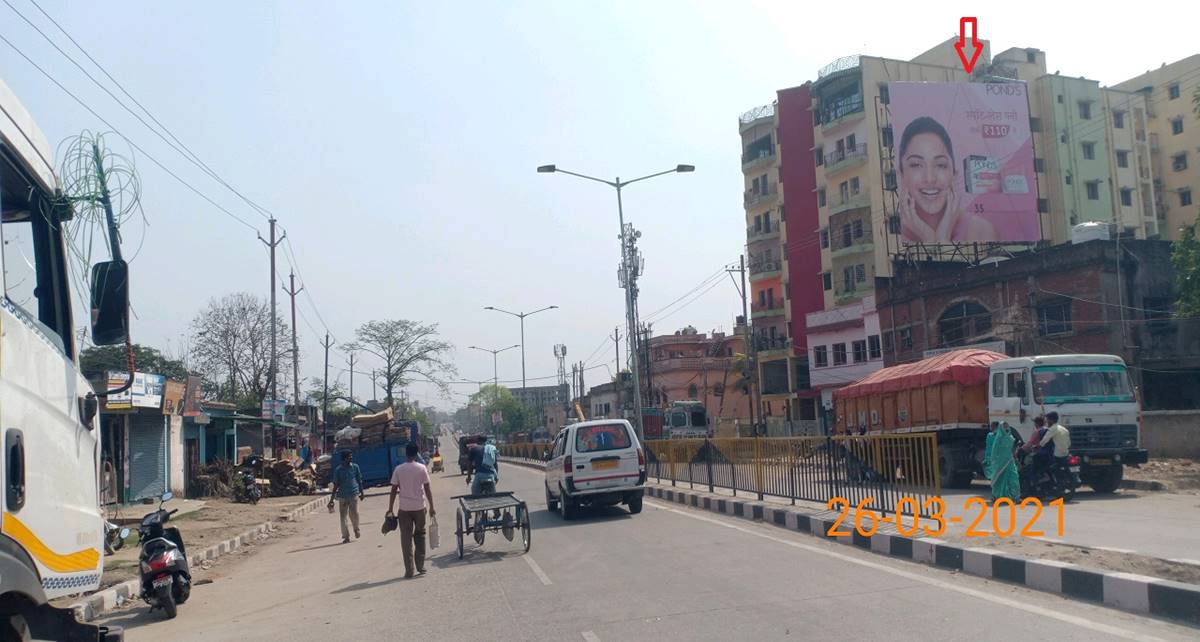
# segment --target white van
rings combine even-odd
[[[553,443],[549,460],[546,465],[545,488],[547,506],[551,510],[559,510],[564,519],[571,519],[581,505],[609,506],[625,503],[633,515],[641,512],[646,479],[645,454],[630,423],[620,419],[602,419],[574,423],[560,430]]]

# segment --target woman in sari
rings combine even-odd
[[[1017,444],[1011,428],[1006,422],[1000,422],[988,435],[985,453],[985,469],[992,484],[992,492],[993,500],[1006,497],[1014,501],[1020,501],[1020,484],[1014,454]]]

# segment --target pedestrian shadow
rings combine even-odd
[[[306,552],[341,546],[348,546],[351,544],[345,544],[340,541],[331,543],[302,548],[294,549],[286,552],[289,554]]]
[[[376,582],[363,582],[346,586],[342,588],[331,591],[330,594],[338,594],[372,589],[393,584],[404,580],[405,579],[402,575],[393,578]]]

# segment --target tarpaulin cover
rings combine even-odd
[[[989,367],[994,361],[1009,358],[1004,354],[982,349],[962,349],[945,353],[916,362],[884,368],[855,383],[833,391],[836,400],[924,387],[952,381],[967,386],[984,383],[988,380]]]

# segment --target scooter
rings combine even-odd
[[[1080,476],[1080,461],[1078,456],[1073,455],[1063,458],[1055,458],[1048,468],[1040,472],[1037,479],[1032,479],[1032,472],[1025,467],[1026,453],[1022,452],[1020,456],[1022,471],[1020,478],[1021,492],[1023,497],[1032,497],[1051,500],[1061,498],[1068,502],[1072,500],[1077,490],[1082,483]]]
[[[443,461],[439,452],[432,457],[431,464],[432,472],[442,472],[444,469]]]
[[[106,555],[111,555],[123,548],[126,540],[130,534],[130,529],[126,527],[120,527],[112,520],[106,518],[104,522],[104,550]],[[119,517],[119,513],[113,519]]]
[[[248,502],[256,505],[263,493],[257,483],[256,469],[261,465],[261,457],[254,455],[244,460],[237,473],[239,484],[236,488],[234,500],[238,502]]]
[[[164,510],[162,505],[174,497],[169,490],[161,495],[158,509],[144,517],[139,528],[139,539],[142,549],[139,559],[141,575],[141,590],[140,597],[150,605],[152,611],[156,608],[162,608],[169,619],[177,615],[177,605],[186,602],[190,595],[191,578],[183,540],[177,528],[164,526],[178,509]]]

